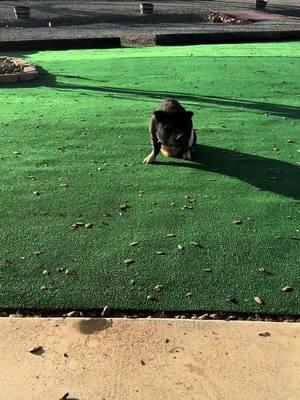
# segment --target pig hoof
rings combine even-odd
[[[145,158],[143,162],[146,164],[149,164],[154,163],[155,159],[155,156],[152,154],[149,155],[149,156]]]
[[[190,151],[188,151],[183,154],[183,159],[186,160],[191,160],[191,155]]]

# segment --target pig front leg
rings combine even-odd
[[[159,154],[161,148],[161,144],[158,139],[156,135],[156,130],[155,117],[153,116],[150,123],[150,132],[152,148],[152,152],[145,158],[143,162],[146,164],[149,164],[154,163],[158,154]]]
[[[156,139],[156,140],[152,138],[152,152],[145,158],[143,162],[146,164],[154,163],[155,160],[160,151],[161,146],[160,142]]]

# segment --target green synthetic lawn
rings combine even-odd
[[[37,82],[0,87],[0,172],[1,176],[0,287],[0,308],[78,309],[97,308],[107,305],[115,309],[192,311],[205,310],[300,314],[299,242],[299,193],[300,43],[280,43],[106,50],[58,51],[9,54],[25,57],[42,68],[42,78]],[[144,165],[142,161],[150,152],[148,124],[151,113],[164,97],[175,97],[188,109],[193,111],[200,144],[192,162],[159,156],[157,165]],[[68,226],[77,222],[92,223],[94,227],[71,230]],[[134,259],[134,265],[124,266],[125,259]],[[262,306],[255,303],[254,296],[262,298]],[[126,202],[130,206],[124,212],[119,207]],[[287,293],[281,290],[290,285],[294,290]],[[57,272],[58,268],[69,269],[70,273]],[[227,301],[228,295],[235,296],[236,302]],[[158,284],[163,286],[159,292],[152,289]],[[177,244],[184,246],[184,251],[178,251]],[[155,251],[164,251],[166,255],[157,255]],[[201,246],[194,246],[191,241],[198,241]],[[166,237],[173,232],[177,237]]]

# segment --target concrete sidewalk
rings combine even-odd
[[[295,400],[299,398],[300,386],[300,323],[202,321],[166,319],[162,320],[148,319],[86,319],[0,318],[0,372],[1,398],[8,400],[58,400],[62,398],[72,400],[158,400],[162,399],[225,400]],[[35,346],[42,346],[35,351],[29,352]]]

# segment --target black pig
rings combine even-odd
[[[144,160],[145,164],[153,163],[161,150],[166,156],[181,156],[186,160],[191,160],[191,150],[196,144],[196,135],[192,121],[193,112],[184,110],[186,109],[175,99],[165,99],[153,114],[151,118],[149,127],[152,145],[152,152]]]

